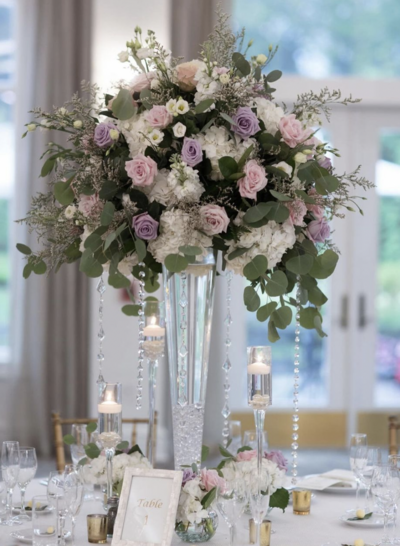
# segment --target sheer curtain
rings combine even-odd
[[[9,436],[27,445],[35,445],[44,456],[51,453],[51,410],[59,410],[65,416],[80,417],[87,413],[88,341],[89,319],[88,296],[88,282],[75,265],[62,267],[59,273],[41,277],[32,275],[26,282],[22,277],[23,260],[21,255],[15,255],[13,297],[14,322],[13,343],[13,379],[9,391],[11,398],[1,400],[9,407]],[[81,80],[90,80],[91,0],[18,0],[17,100],[16,117],[16,180],[13,219],[23,218],[29,207],[32,195],[46,189],[46,180],[39,177],[41,166],[39,158],[48,142],[58,137],[49,131],[38,131],[21,141],[19,137],[30,118],[29,110],[38,105],[49,111],[54,105],[60,106],[80,88]],[[34,248],[37,244],[35,234],[29,233],[25,226],[17,224],[13,234],[14,242],[23,242]]]

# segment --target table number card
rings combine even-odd
[[[175,525],[176,512],[181,489],[182,472],[176,471],[139,469],[127,468],[125,471],[118,512],[114,529],[112,546],[170,546]]]

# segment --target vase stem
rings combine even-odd
[[[255,409],[254,414],[256,428],[257,442],[257,465],[258,479],[259,493],[260,495],[261,472],[262,468],[263,450],[263,436],[265,417],[265,410]]]
[[[107,484],[107,499],[113,496],[113,463],[114,449],[107,449],[105,450],[106,460]]]
[[[148,430],[147,451],[147,457],[154,469],[155,458],[154,449],[154,428],[155,406],[155,400],[156,378],[157,373],[158,361],[156,360],[150,360],[149,363],[149,426]]]

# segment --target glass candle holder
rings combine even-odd
[[[122,432],[122,385],[119,383],[106,383],[99,399],[98,408],[98,433],[99,431],[98,441],[105,451],[107,466],[107,497],[112,497],[112,459],[115,453],[116,446],[121,442]]]
[[[270,346],[247,347],[247,358],[248,396],[248,405],[254,409],[265,409],[272,404],[272,359]]]
[[[107,536],[108,516],[101,514],[92,514],[87,516],[88,542],[96,544],[103,544],[107,543]]]
[[[292,490],[293,508],[293,513],[296,515],[310,515],[311,499],[311,491],[307,490]]]
[[[271,520],[265,520],[261,523],[260,530],[260,546],[270,546],[271,526]],[[249,524],[249,544],[257,544],[257,526],[254,519],[250,519]]]

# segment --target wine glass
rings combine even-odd
[[[18,521],[14,518],[12,518],[12,505],[13,489],[17,483],[20,467],[20,461],[19,442],[13,441],[7,441],[2,443],[1,464],[3,480],[7,487],[7,503],[8,517],[6,523],[8,525],[19,525],[23,522]]]
[[[261,495],[258,490],[258,484],[254,483],[254,488],[252,483],[248,491],[248,498],[250,510],[255,524],[257,529],[257,542],[258,546],[262,543],[259,541],[261,540],[260,533],[261,525],[268,511],[270,498],[270,495],[263,491],[262,490]]]
[[[47,495],[50,506],[54,509],[58,511],[58,516],[59,542],[60,546],[65,546],[65,535],[64,530],[67,511],[64,488],[64,472],[56,471],[52,471],[49,475],[47,490]]]
[[[390,463],[389,464],[381,465],[375,467],[371,479],[371,492],[377,499],[384,512],[384,536],[379,544],[391,544],[392,542],[387,532],[387,528],[390,515],[400,496],[400,473],[399,469]]]
[[[351,434],[350,449],[350,467],[354,474],[356,482],[356,508],[359,508],[359,496],[361,481],[359,472],[366,466],[367,450],[367,435],[361,433]]]
[[[65,506],[68,513],[71,517],[72,523],[72,541],[74,538],[76,521],[76,517],[80,510],[82,504],[84,492],[84,486],[78,471],[74,467],[73,465],[66,465],[64,473],[64,488]]]
[[[29,516],[25,514],[25,496],[26,488],[35,476],[37,469],[37,460],[35,447],[20,447],[20,467],[18,475],[18,481],[17,481],[21,494],[21,506],[20,515],[15,519],[23,521],[24,520],[30,520]]]
[[[75,443],[70,445],[70,450],[72,462],[76,466],[80,460],[86,457],[84,446],[89,443],[89,436],[87,430],[87,425],[77,424],[72,424],[71,429],[71,435],[75,438]]]
[[[216,507],[228,526],[230,534],[230,546],[233,546],[236,534],[236,525],[243,513],[247,503],[246,493],[243,486],[237,481],[227,483],[226,489],[221,488],[217,488],[216,499]]]
[[[374,447],[367,447],[366,458],[366,463],[364,467],[359,470],[359,474],[361,482],[366,488],[365,511],[368,512],[370,511],[369,502],[373,472],[376,466],[382,464],[382,452],[380,448]]]
[[[244,432],[243,441],[243,446],[248,446],[252,448],[253,449],[257,449],[257,431],[255,430],[247,430]],[[268,451],[268,435],[267,431],[263,430],[262,434],[263,452]]]

